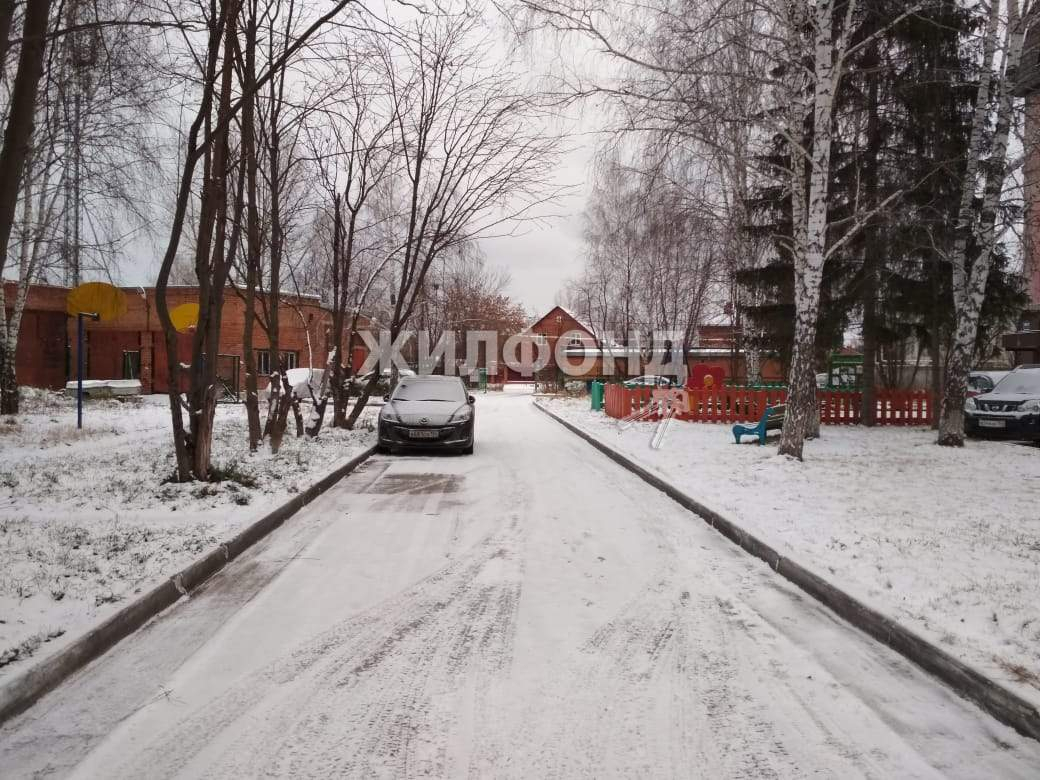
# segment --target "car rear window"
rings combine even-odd
[[[408,379],[400,382],[394,392],[393,399],[404,401],[429,401],[462,402],[466,401],[466,394],[461,381],[433,381],[417,379]]]
[[[995,387],[993,392],[1002,393],[1040,393],[1040,370],[1034,371],[1025,371],[1012,373],[1002,379]]]

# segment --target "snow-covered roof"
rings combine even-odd
[[[651,350],[630,346],[615,345],[602,348],[596,347],[568,346],[565,351],[566,355],[599,357],[605,354],[609,357],[623,357],[627,355],[641,355],[649,353],[664,354],[667,350],[663,347],[658,347]],[[738,349],[715,347],[692,347],[687,350],[687,355],[721,355],[742,354],[744,350]]]
[[[569,317],[592,338],[596,338],[594,330],[580,319],[576,317],[564,307],[559,305],[554,305],[551,309],[521,331],[520,335],[532,333],[532,329],[537,325],[547,319],[554,311],[558,310]]]
[[[561,306],[555,307],[558,308],[570,317],[582,328],[595,338],[596,330],[580,318],[575,315],[565,307]]]

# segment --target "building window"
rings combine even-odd
[[[140,351],[123,351],[122,374],[122,378],[128,380],[136,380],[140,379],[141,354]]]
[[[269,350],[256,350],[256,369],[258,375],[265,375],[269,376],[276,367],[271,366],[271,355]],[[281,361],[287,370],[297,368],[298,366],[298,353],[294,351],[280,351]]]
[[[581,347],[585,345],[581,338],[577,337],[571,337],[568,342],[568,347]]]

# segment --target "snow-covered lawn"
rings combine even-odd
[[[774,437],[769,446],[735,445],[729,425],[679,422],[670,423],[660,450],[650,448],[654,423],[639,423],[621,432],[617,421],[589,410],[588,400],[540,399],[541,403],[657,473],[785,554],[936,643],[980,670],[1040,704],[1040,448],[1009,443],[972,441],[962,450],[936,447],[931,430],[824,426],[822,439],[807,444],[805,463],[777,456]]]
[[[219,483],[177,484],[167,481],[174,471],[168,406],[166,396],[91,401],[85,406],[83,430],[76,429],[75,402],[59,393],[28,391],[20,416],[0,418],[0,680],[75,637],[133,597],[175,571],[375,442],[369,413],[353,433],[325,427],[317,439],[295,438],[292,420],[281,451],[274,457],[267,448],[253,455],[248,450],[244,406],[218,405],[212,459],[225,478]]]

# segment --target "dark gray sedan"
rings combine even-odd
[[[378,451],[385,453],[400,449],[446,450],[472,454],[474,445],[474,398],[469,395],[460,377],[447,376],[419,375],[402,378],[392,393],[384,398],[385,403],[380,412],[378,424]]]

